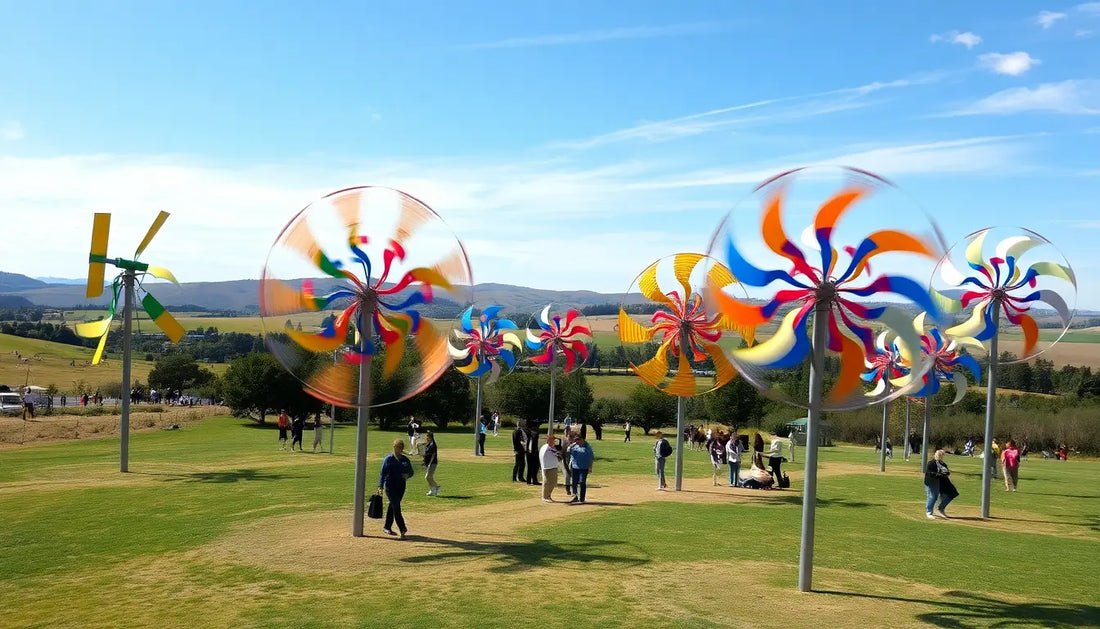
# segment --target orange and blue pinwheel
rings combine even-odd
[[[514,369],[516,362],[516,354],[521,351],[522,343],[514,331],[519,328],[512,320],[498,316],[503,307],[498,305],[485,307],[474,324],[472,306],[463,312],[459,329],[454,331],[454,340],[447,346],[458,370],[471,378],[480,378],[488,373],[487,385],[497,379],[505,368],[510,372]]]
[[[530,358],[532,363],[553,368],[556,363],[558,352],[565,357],[563,373],[569,373],[586,361],[593,338],[591,328],[579,322],[580,312],[574,309],[569,309],[562,315],[556,314],[550,315],[552,304],[548,304],[535,319],[538,326],[537,332],[528,327],[526,334],[526,344],[529,350],[534,353]]]

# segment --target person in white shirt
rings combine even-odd
[[[560,455],[555,446],[555,438],[552,434],[546,436],[546,443],[539,449],[539,457],[541,466],[543,473],[542,496],[543,501],[548,503],[553,502],[552,494],[557,482],[558,467],[560,462]]]
[[[729,468],[729,479],[731,487],[741,486],[739,476],[741,457],[744,449],[741,441],[736,433],[733,433],[726,445],[726,451],[727,461]]]
[[[671,453],[671,447],[661,431],[656,431],[656,439],[654,449],[656,473],[658,483],[657,490],[663,490],[667,489],[667,485],[665,475],[665,465],[667,456]]]

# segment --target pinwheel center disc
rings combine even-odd
[[[1005,300],[1008,296],[1006,289],[1002,288],[997,288],[991,291],[991,296],[994,301],[999,303]]]
[[[831,280],[818,283],[815,289],[815,297],[818,302],[829,303],[837,296],[837,290],[835,282]]]

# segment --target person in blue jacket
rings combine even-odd
[[[406,524],[401,512],[401,502],[406,490],[406,480],[415,475],[411,462],[403,453],[405,445],[402,439],[396,439],[393,445],[393,453],[386,456],[382,461],[377,492],[381,494],[384,488],[389,502],[386,513],[383,532],[389,535],[398,535],[391,529],[396,520],[401,540],[405,538],[407,531]]]
[[[573,502],[586,503],[587,477],[592,470],[594,458],[594,452],[592,448],[586,441],[582,434],[576,440],[570,448],[570,455],[572,468]]]

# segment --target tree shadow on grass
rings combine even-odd
[[[224,484],[251,481],[272,481],[296,478],[300,478],[300,476],[266,472],[255,469],[248,468],[244,469],[217,471],[199,472],[184,474],[165,474],[170,481],[197,482],[219,484]]]
[[[559,543],[538,539],[530,541],[514,542],[501,541],[497,542],[462,541],[409,535],[408,539],[424,543],[436,544],[450,550],[401,559],[402,562],[414,564],[428,564],[441,561],[487,558],[501,563],[488,569],[489,572],[504,573],[520,572],[534,568],[555,566],[573,562],[583,563],[602,562],[613,564],[617,567],[633,567],[649,563],[650,559],[609,554],[600,550],[626,546],[626,542],[607,540],[582,540],[574,542]]]
[[[1018,626],[1031,625],[1056,628],[1068,627],[1097,626],[1100,622],[1100,607],[1086,604],[1038,602],[1017,603],[999,600],[990,596],[961,591],[950,591],[944,594],[944,600],[926,600],[838,591],[821,590],[817,593],[834,596],[863,598],[929,605],[940,607],[939,611],[918,614],[914,619],[934,626],[956,629],[992,626]]]

